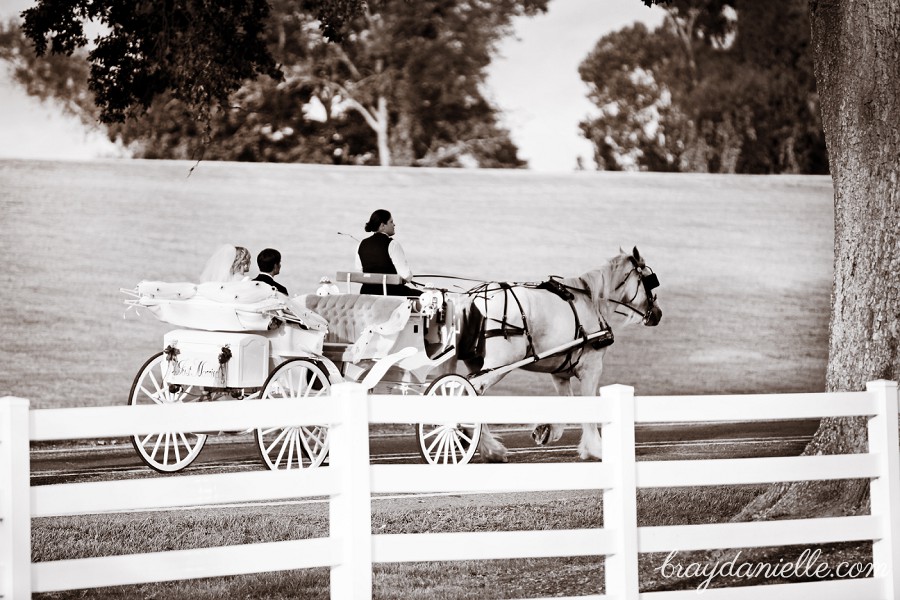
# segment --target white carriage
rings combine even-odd
[[[278,398],[301,400],[328,394],[331,385],[341,381],[364,381],[378,393],[466,395],[475,393],[467,379],[456,373],[456,345],[461,312],[452,295],[430,289],[420,298],[361,295],[352,293],[288,297],[259,281],[193,284],[144,281],[128,293],[128,306],[152,313],[157,319],[178,327],[164,335],[162,351],[149,358],[137,373],[128,399],[131,405]],[[321,466],[328,453],[328,426],[301,427],[287,426],[254,430],[259,456],[270,470]],[[160,472],[178,472],[196,460],[208,436],[219,432],[166,432],[131,437],[133,445],[144,463]],[[477,424],[417,425],[418,449],[427,462],[467,463],[476,451],[480,429]],[[338,276],[349,283],[370,276],[342,273]],[[387,371],[380,378],[365,377],[373,372]]]

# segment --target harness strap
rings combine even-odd
[[[525,335],[528,342],[528,354],[533,357],[537,357],[533,342],[533,338],[527,323],[527,319],[522,306],[511,285],[507,283],[499,283],[500,288],[505,290],[504,295],[503,319],[486,318],[502,325],[499,329],[485,329],[485,338],[503,336],[506,340],[511,336]],[[585,351],[585,347],[589,342],[589,336],[580,320],[574,301],[574,294],[559,294],[558,289],[553,289],[537,286],[558,296],[566,301],[572,311],[574,322],[574,333],[575,339],[581,339],[582,343],[565,351],[565,358],[560,366],[553,370],[551,374],[556,374],[574,370],[578,365]],[[508,294],[512,295],[519,309],[523,323],[522,328],[508,322]],[[553,285],[590,295],[588,290],[569,286],[554,280]],[[600,318],[601,329],[609,329],[608,325]]]
[[[485,330],[485,338],[494,337],[501,335],[507,340],[510,336],[524,335],[526,337],[528,346],[527,352],[532,356],[536,355],[532,336],[523,307],[510,284],[504,282],[498,284],[504,291],[504,299],[503,316],[501,320],[486,317],[486,320],[491,320],[500,323],[501,329]],[[521,327],[509,323],[508,316],[508,298],[510,294],[515,301],[518,307],[523,324]],[[487,302],[487,291],[485,288],[485,302]]]

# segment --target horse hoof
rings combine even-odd
[[[544,424],[546,425],[539,425],[535,427],[531,435],[535,443],[540,446],[546,445],[549,441],[550,436],[551,432],[551,426]]]
[[[584,461],[601,461],[603,457],[593,455],[589,453],[584,453],[586,454],[580,454],[580,458]]]
[[[483,457],[484,462],[489,463],[508,463],[508,457],[504,454],[500,455],[488,455]]]

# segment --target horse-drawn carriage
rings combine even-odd
[[[148,359],[136,376],[128,399],[131,405],[227,400],[290,399],[298,401],[327,394],[334,383],[359,380],[375,393],[450,396],[477,395],[517,367],[553,373],[558,388],[572,376],[597,384],[604,347],[613,341],[605,317],[611,303],[632,310],[626,321],[655,325],[660,314],[651,291],[657,282],[636,251],[606,268],[597,281],[552,279],[550,284],[483,284],[461,292],[428,287],[419,298],[349,294],[351,282],[372,282],[373,274],[339,273],[338,278],[348,284],[348,293],[287,297],[262,282],[192,283],[141,282],[134,290],[121,290],[131,296],[125,304],[151,312],[157,319],[179,327],[164,335],[163,350]],[[421,456],[429,463],[466,464],[479,450],[485,460],[505,460],[506,450],[483,425],[474,423],[416,424],[416,435]],[[270,470],[321,466],[328,454],[328,426],[283,426],[253,430],[260,457]],[[210,432],[165,432],[131,437],[141,460],[159,472],[177,472],[196,460]],[[546,426],[534,440],[542,444],[558,438],[558,430]],[[590,439],[582,455],[598,455]],[[551,319],[533,311],[548,312],[539,303],[549,301]],[[390,285],[394,276],[378,276],[378,283]],[[621,270],[621,281],[616,288],[610,284]]]

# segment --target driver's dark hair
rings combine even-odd
[[[266,248],[259,253],[257,257],[257,265],[261,273],[270,273],[281,261],[281,255],[278,250],[270,248]]]
[[[384,209],[377,209],[372,214],[369,220],[365,225],[365,232],[376,232],[380,225],[387,223],[392,217],[390,212]]]

